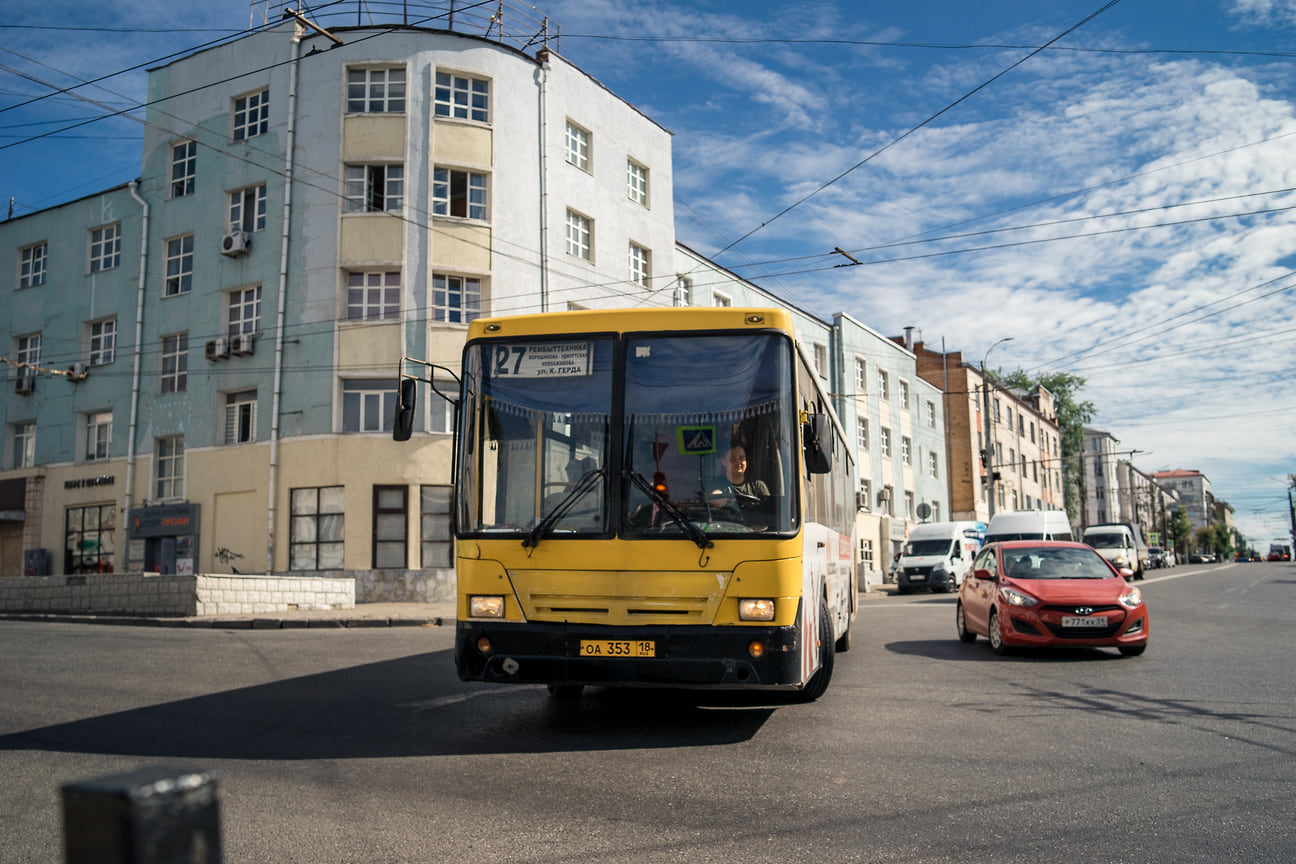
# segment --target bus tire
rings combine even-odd
[[[830,618],[826,600],[821,600],[819,619],[818,642],[820,657],[820,667],[798,694],[801,702],[813,702],[825,693],[831,680],[834,664],[835,651]]]

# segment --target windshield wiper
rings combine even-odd
[[[624,473],[630,480],[670,517],[699,548],[703,549],[713,547],[714,543],[705,535],[699,527],[690,520],[640,473],[632,469],[627,468]]]
[[[534,548],[543,537],[571,508],[579,499],[598,486],[598,482],[604,475],[604,470],[600,468],[584,474],[562,500],[528,532],[522,543],[524,548]]]

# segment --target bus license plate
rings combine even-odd
[[[580,657],[629,657],[634,658],[655,657],[655,642],[650,640],[580,640]]]
[[[1108,619],[1104,616],[1090,616],[1086,617],[1062,617],[1062,626],[1066,627],[1089,628],[1099,628],[1108,626]]]

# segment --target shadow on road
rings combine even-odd
[[[466,684],[456,678],[448,652],[435,652],[150,706],[0,736],[0,750],[27,750],[203,759],[252,759],[305,760],[663,748],[724,745],[749,740],[779,705],[778,696],[696,691],[588,689],[578,701],[553,701],[542,686]]]

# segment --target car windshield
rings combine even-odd
[[[1087,535],[1084,539],[1085,543],[1096,548],[1122,548],[1125,544],[1124,539],[1124,535],[1118,532],[1113,532]]]
[[[1003,568],[1006,575],[1014,579],[1101,579],[1114,578],[1111,570],[1101,557],[1089,549],[1070,547],[1020,547],[1003,549]]]
[[[947,539],[917,540],[907,543],[903,553],[908,556],[920,556],[943,555],[950,551],[952,541]]]

